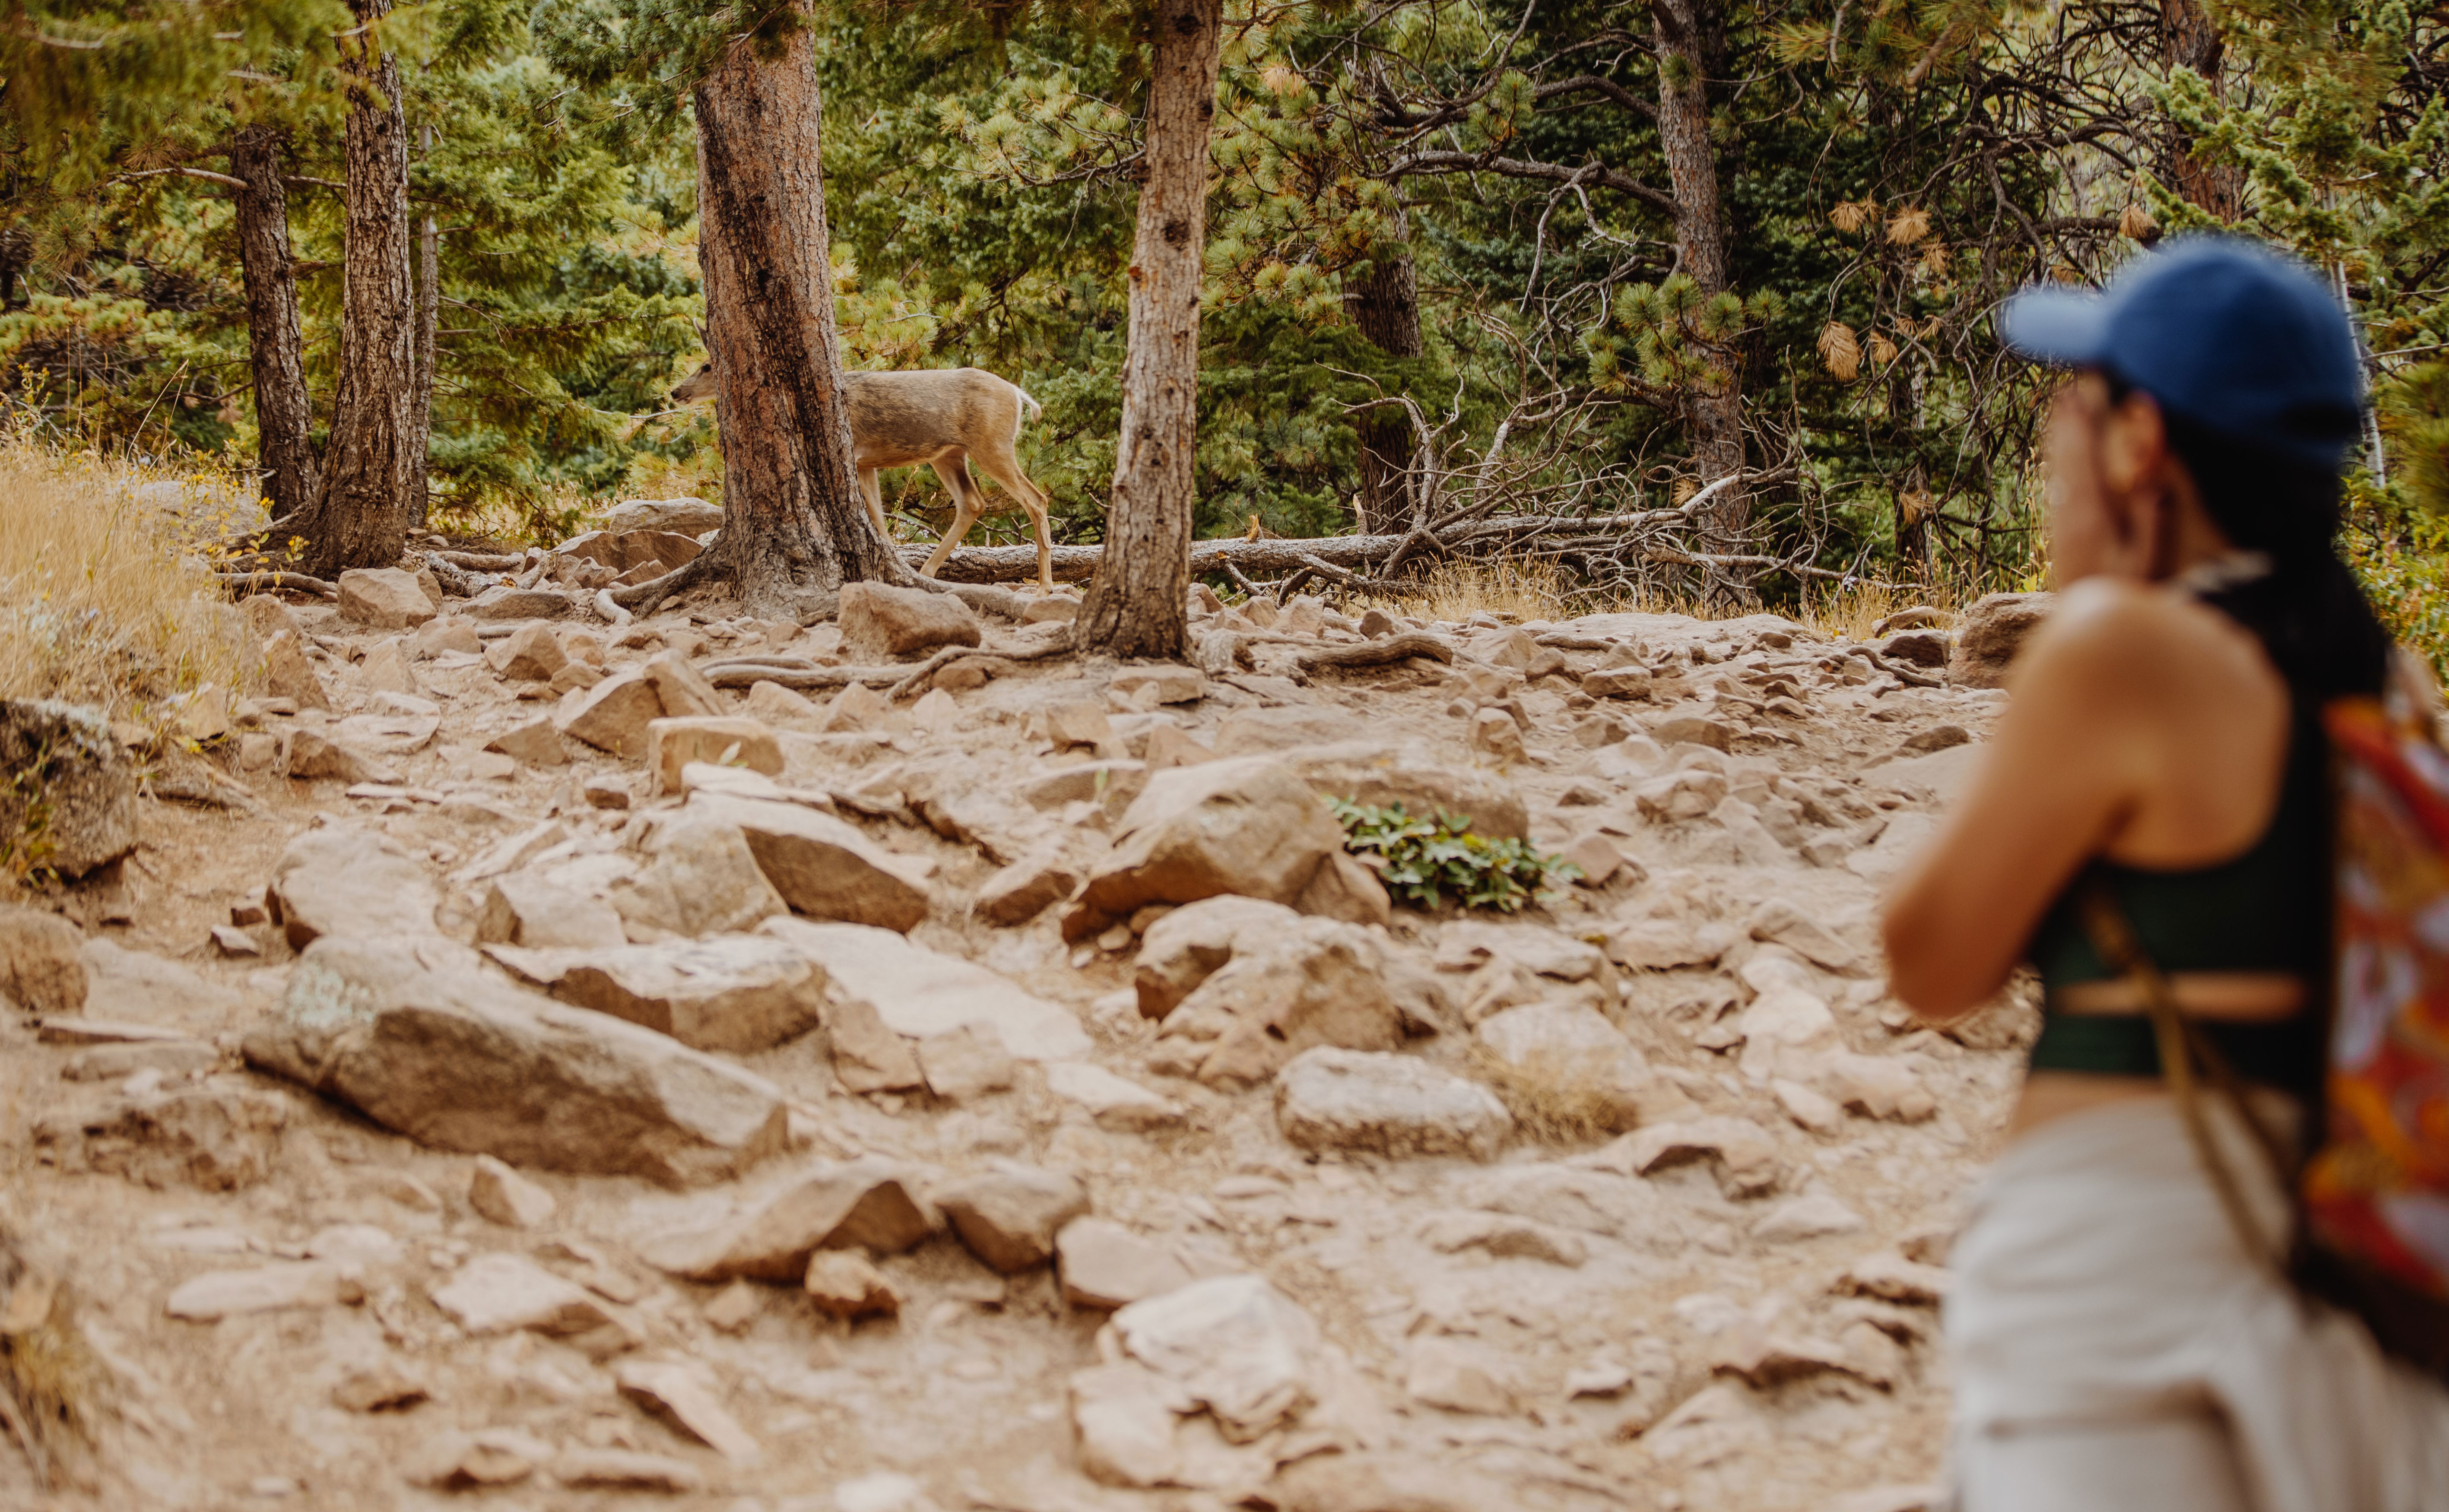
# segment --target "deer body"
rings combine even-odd
[[[1038,402],[1017,386],[982,369],[847,372],[845,392],[855,468],[871,520],[889,543],[877,476],[881,469],[930,464],[953,494],[956,515],[920,572],[932,578],[982,514],[998,512],[970,471],[970,463],[1002,486],[1014,505],[1028,512],[1034,531],[1041,591],[1053,589],[1047,493],[1022,471],[1014,448],[1023,419],[1040,413]],[[711,363],[671,392],[684,404],[716,396]]]

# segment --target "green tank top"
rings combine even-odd
[[[2147,1017],[2138,1014],[2069,1014],[2054,1010],[2054,998],[2067,986],[2119,976],[2097,953],[2084,929],[2074,900],[2095,878],[2107,884],[2150,956],[2163,971],[2269,971],[2298,975],[2318,987],[2327,969],[2331,930],[2326,742],[2315,723],[2295,719],[2277,811],[2260,839],[2234,858],[2199,869],[2157,870],[2093,860],[2060,894],[2038,925],[2025,952],[2043,982],[2045,1023],[2031,1057],[2032,1068],[2147,1076],[2161,1074],[2157,1048]],[[2318,1014],[2307,1011],[2272,1024],[2205,1024],[2211,1041],[2245,1079],[2308,1095],[2319,1087],[2324,1062]]]

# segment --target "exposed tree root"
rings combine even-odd
[[[314,593],[325,599],[337,599],[338,590],[336,584],[321,579],[292,571],[259,570],[255,571],[222,571],[214,574],[217,580],[234,585],[243,585],[247,591],[258,592],[278,589]]]

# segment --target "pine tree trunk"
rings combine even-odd
[[[1659,79],[1658,128],[1676,207],[1677,271],[1691,278],[1704,296],[1715,296],[1730,288],[1728,240],[1714,149],[1708,135],[1707,82],[1724,48],[1724,23],[1717,0],[1651,0]],[[1704,370],[1687,396],[1687,416],[1692,435],[1694,461],[1704,485],[1742,469],[1745,454],[1739,354],[1728,348],[1701,341],[1687,330],[1686,346],[1702,356]],[[1748,523],[1748,502],[1739,485],[1729,485],[1712,513],[1714,524],[1727,534],[1740,534]]]
[[[249,349],[259,435],[258,462],[264,474],[263,488],[276,520],[299,515],[318,489],[318,468],[311,438],[312,412],[303,369],[300,321],[282,176],[283,138],[277,128],[259,124],[241,128],[229,150],[230,172],[248,185],[236,193],[236,223],[248,320]]]
[[[376,51],[375,38],[363,35],[343,41],[342,71],[356,86],[346,119],[347,192],[341,367],[320,486],[294,531],[307,540],[304,570],[328,579],[348,568],[395,565],[403,552],[407,522],[415,354],[415,310],[410,279],[410,221],[406,194],[408,153],[396,59]],[[362,24],[379,19],[391,10],[390,0],[351,0],[351,10]]]
[[[411,403],[411,436],[407,449],[408,477],[406,497],[411,524],[422,529],[430,514],[429,457],[435,376],[435,342],[438,315],[438,227],[430,211],[419,219],[416,242],[416,317],[414,342],[415,378]],[[431,124],[420,126],[420,147],[429,154],[434,138]]]
[[[2186,68],[2203,77],[2215,98],[2222,93],[2223,38],[2201,0],[2162,0],[2161,16],[2164,64],[2169,68]],[[2241,214],[2244,176],[2236,164],[2203,164],[2192,156],[2190,141],[2171,123],[2169,128],[2170,180],[2182,199],[2224,221],[2233,221]]]
[[[702,266],[723,461],[724,527],[691,581],[728,579],[747,613],[773,617],[824,612],[842,583],[861,580],[916,581],[866,516],[853,469],[820,155],[820,98],[811,34],[803,28],[769,61],[743,44],[696,89]]]
[[[1209,148],[1220,60],[1220,0],[1158,0],[1141,187],[1128,297],[1128,326],[1117,466],[1106,527],[1106,550],[1075,624],[1074,644],[1119,657],[1182,658],[1187,646],[1188,550],[1193,527],[1198,344]]]
[[[1384,533],[1413,525],[1413,495],[1406,470],[1414,450],[1413,430],[1406,412],[1390,408],[1365,411],[1359,425],[1361,488],[1356,526],[1361,534]],[[1383,247],[1348,299],[1349,312],[1359,334],[1379,350],[1396,358],[1417,358],[1423,352],[1415,266],[1409,255],[1391,243]]]

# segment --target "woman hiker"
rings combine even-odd
[[[2003,311],[2003,339],[2022,355],[2073,372],[2053,407],[2046,442],[2058,604],[2016,661],[2010,702],[1979,766],[1885,909],[1894,991],[1927,1022],[1947,1024],[1985,1002],[2028,960],[2044,985],[2044,1024],[2002,1155],[1977,1190],[1955,1251],[1947,1326],[1957,1400],[1952,1473],[1961,1512],[2392,1512],[2449,1507],[2449,1397],[2434,1380],[2383,1357],[2362,1321],[2298,1293],[2276,1262],[2291,1215],[2272,1166],[2225,1098],[2201,1096],[2212,1138],[2262,1232],[2250,1247],[2222,1201],[2169,1094],[2141,993],[2092,944],[2104,896],[2253,1098],[2265,1122],[2299,1134],[2325,1066],[2320,1009],[2331,932],[2324,700],[2382,690],[2392,647],[2334,548],[2344,459],[2359,431],[2362,387],[2356,343],[2337,302],[2311,273],[2251,243],[2206,236],[2140,257],[2100,295],[2030,290]]]

